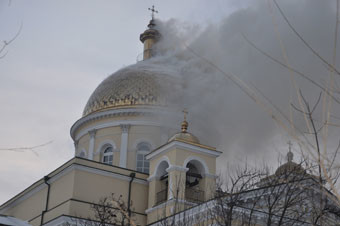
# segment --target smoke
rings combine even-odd
[[[286,54],[290,66],[303,73],[314,81],[326,88],[329,75],[327,68],[297,37],[288,26],[273,3],[257,1],[247,8],[235,12],[218,23],[203,26],[188,24],[177,20],[157,21],[157,28],[164,38],[156,45],[158,56],[148,61],[152,64],[158,64],[180,79],[181,84],[169,94],[171,103],[179,109],[187,108],[189,112],[190,131],[199,137],[202,143],[218,147],[225,154],[221,161],[237,159],[243,161],[247,158],[256,161],[268,160],[278,158],[278,153],[285,154],[288,149],[287,140],[294,140],[281,125],[276,122],[261,105],[257,104],[233,81],[225,74],[232,75],[244,82],[254,92],[258,89],[257,96],[288,126],[287,122],[280,114],[280,110],[288,119],[290,115],[291,103],[300,108],[297,96],[297,89],[301,91],[308,102],[313,106],[322,90],[296,73],[292,73],[294,81],[289,71],[262,54],[248,43],[244,37],[251,41],[262,50],[281,62],[286,63],[284,56]],[[335,23],[336,19],[335,1],[290,1],[278,1],[286,16],[299,32],[314,49],[329,62],[332,62]],[[301,113],[292,110],[294,123],[299,131],[307,131],[306,125]],[[339,117],[339,104],[333,104],[332,114]],[[321,119],[322,102],[315,113],[315,118]],[[331,122],[339,124],[339,120],[333,118]],[[339,76],[335,75],[335,82],[339,80]],[[269,104],[266,98],[275,105]],[[295,144],[295,151],[299,150]],[[321,123],[316,122],[320,128]]]

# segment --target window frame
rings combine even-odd
[[[150,153],[151,151],[151,147],[150,143],[144,141],[137,144],[136,159],[136,171],[144,173],[149,173],[150,171],[150,164],[149,160],[146,159],[146,155]],[[139,159],[139,156],[142,156],[142,159]],[[139,166],[139,163],[141,163],[141,166]]]
[[[108,165],[113,165],[114,156],[113,155],[113,147],[110,145],[108,145],[103,148],[103,149],[101,162]],[[108,159],[106,162],[105,158],[108,157]],[[107,150],[112,149],[109,151]],[[110,158],[111,156],[111,160]]]

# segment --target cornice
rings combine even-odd
[[[147,155],[146,154],[146,159],[148,159],[148,160],[155,157],[162,153],[163,154],[167,153],[168,151],[173,150],[170,148],[183,148],[190,151],[216,157],[220,156],[221,152],[214,149],[209,149],[207,148],[208,146],[197,145],[184,142],[175,140],[171,142],[164,145],[153,151]]]
[[[91,114],[85,116],[76,121],[72,126],[70,130],[70,134],[73,139],[75,140],[75,133],[78,128],[85,124],[90,122],[95,121],[102,119],[115,117],[122,116],[130,116],[145,115],[149,115],[156,114],[160,115],[164,114],[165,115],[169,115],[176,114],[176,113],[169,110],[168,108],[164,107],[158,107],[155,106],[151,107],[147,107],[141,108],[143,107],[130,108],[116,109],[112,109],[104,111],[99,112],[95,112]]]

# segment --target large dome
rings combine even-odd
[[[166,104],[165,99],[171,77],[168,72],[164,71],[162,67],[152,64],[146,64],[141,62],[134,65],[126,67],[116,72],[105,79],[95,90],[90,97],[83,112],[83,116],[96,112],[114,108],[132,107],[152,105],[164,106]]]

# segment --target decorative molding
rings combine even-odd
[[[157,175],[158,169],[161,163],[165,161],[165,163],[166,161],[168,165],[168,169],[171,165],[169,158],[166,156],[162,156],[158,161],[156,164],[155,169],[154,167],[154,171],[153,174],[149,177],[159,177],[162,175]]]
[[[194,160],[199,162],[203,167],[204,172],[199,172],[205,174],[209,174],[210,171],[205,161],[199,157],[197,156],[190,156],[186,158],[184,162],[183,167],[187,167],[186,166],[189,162]]]
[[[75,138],[73,139],[79,139],[88,133],[88,130],[95,129],[97,130],[105,128],[119,126],[122,124],[128,124],[132,126],[136,126],[134,125],[141,126],[162,126],[161,123],[160,123],[149,121],[127,120],[121,120],[117,121],[112,121],[103,123],[99,123],[89,128],[85,128],[79,131],[79,132]]]
[[[97,129],[96,131],[96,129],[91,129],[93,130],[89,130],[88,133],[90,137],[90,138],[94,138],[96,134]]]
[[[122,133],[128,133],[130,126],[130,124],[120,124],[120,127],[122,131]]]
[[[149,139],[145,138],[139,138],[135,140],[134,141],[132,147],[134,148],[128,151],[136,151],[137,149],[138,144],[143,142],[148,143],[151,147],[151,148],[150,152],[154,150],[155,146],[153,142]]]
[[[176,116],[180,114],[177,112],[172,112],[169,108],[163,107],[151,106],[153,107],[141,108],[142,107],[135,108],[113,109],[100,112],[96,112],[89,115],[83,117],[76,121],[71,128],[70,133],[72,138],[75,140],[79,139],[79,134],[76,138],[75,135],[76,130],[85,124],[89,122],[90,122],[102,119],[114,117],[119,116],[125,116],[146,115],[150,115],[154,114],[161,115],[170,115],[168,116],[174,115]],[[118,124],[118,125],[122,123],[127,122],[123,120]],[[169,127],[174,128],[173,125],[169,125]],[[82,133],[82,135],[80,137],[84,135]]]
[[[119,152],[119,148],[118,150],[117,147],[114,141],[112,140],[105,140],[103,141],[99,144],[97,149],[94,153],[94,155],[96,155],[101,154],[108,145],[112,146],[113,150],[113,152]]]
[[[94,129],[89,131],[88,132],[90,136],[89,146],[88,151],[89,149],[88,154],[88,159],[93,160],[94,149],[95,143],[95,138],[96,130]]]
[[[189,168],[184,167],[176,165],[171,165],[170,167],[165,170],[169,173],[173,171],[187,172],[189,169]]]
[[[128,128],[131,126],[127,125],[120,125],[123,131],[121,135],[120,150],[120,155],[119,166],[125,168],[126,168],[127,164],[127,160],[128,138]],[[125,133],[124,131],[125,129]]]
[[[183,148],[193,152],[215,157],[219,157],[222,152],[214,150],[207,149],[205,148],[190,144],[178,141],[173,141],[171,142],[166,144],[155,150],[146,156],[146,160],[147,158],[148,160],[157,156],[160,154],[164,154],[171,150],[173,150],[173,148]]]

